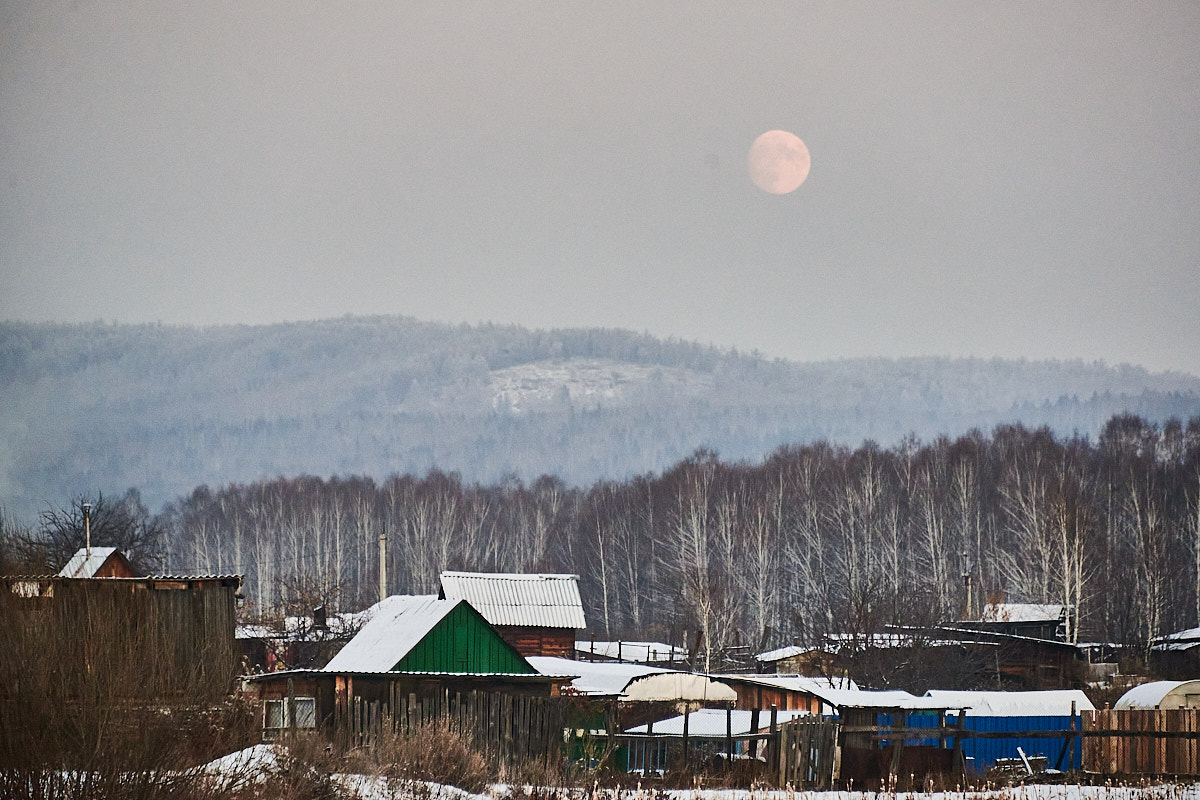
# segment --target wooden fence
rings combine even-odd
[[[1110,775],[1200,775],[1200,709],[1178,709],[1174,710],[1100,710],[1083,715],[1083,770]]]
[[[446,691],[426,696],[399,693],[393,685],[387,702],[369,702],[355,696],[350,705],[348,719],[335,721],[335,727],[345,730],[356,744],[370,746],[385,731],[407,735],[420,735],[422,729],[431,725],[447,725],[451,730],[469,737],[473,745],[491,756],[506,763],[559,757],[566,723],[566,703],[560,698],[513,695],[501,692],[472,691],[467,693]]]

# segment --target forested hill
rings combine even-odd
[[[576,484],[664,469],[701,446],[716,450],[726,459],[760,459],[781,445],[824,439],[855,445],[868,438],[889,445],[911,433],[925,439],[1013,421],[1093,436],[1113,413],[1132,412],[1152,421],[1200,415],[1200,378],[1092,363],[928,358],[789,362],[620,330],[582,329],[535,331],[513,326],[454,326],[394,317],[346,318],[318,322],[201,328],[152,325],[0,323],[0,501],[9,513],[28,520],[48,502],[58,503],[82,491],[138,489],[152,508],[203,484],[217,485],[278,475],[423,473],[432,467],[459,472],[466,481],[494,481],[512,473],[528,480],[546,472]]]

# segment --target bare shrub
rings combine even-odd
[[[399,779],[431,782],[453,786],[472,792],[479,792],[492,782],[498,772],[487,755],[474,748],[468,736],[453,729],[448,720],[426,724],[411,733],[385,733],[374,747],[364,752],[368,762],[378,774],[392,780]]]

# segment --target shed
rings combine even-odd
[[[115,547],[84,547],[77,551],[58,574],[58,577],[73,578],[128,578],[135,577],[135,571],[125,555]]]
[[[766,709],[773,705],[780,710],[801,710],[816,714],[825,712],[832,713],[832,708],[823,708],[822,695],[824,691],[837,689],[856,690],[858,686],[848,678],[819,678],[800,676],[732,674],[716,676],[723,682],[732,687],[737,694],[736,709]]]
[[[994,717],[1069,716],[1073,706],[1076,713],[1089,712],[1097,709],[1082,690],[1007,691],[973,691],[929,690],[925,696],[943,703],[952,708],[964,708],[968,717]]]
[[[550,574],[442,572],[440,598],[468,601],[500,635],[523,655],[570,657],[574,651],[577,631],[587,627],[579,592],[577,575]]]
[[[1157,681],[1139,685],[1126,692],[1114,705],[1114,709],[1121,710],[1146,709],[1144,710],[1200,709],[1200,679],[1186,681]]]
[[[1082,737],[1064,737],[1048,738],[1034,733],[1055,730],[1082,729],[1082,713],[1095,711],[1095,707],[1081,690],[1026,691],[1022,692],[929,690],[927,696],[949,706],[962,708],[965,713],[964,729],[975,732],[1030,732],[1030,737],[994,738],[965,738],[962,745],[968,773],[978,778],[1002,759],[1018,760],[1021,756],[1044,758],[1048,767],[1059,769],[1079,769],[1082,765]],[[953,724],[957,724],[957,713],[950,716]]]
[[[755,658],[758,673],[770,673],[792,675],[813,676],[831,674],[836,671],[836,653],[828,649],[805,647],[793,645],[757,654]]]
[[[120,690],[132,698],[160,699],[182,697],[201,692],[224,694],[237,674],[237,649],[234,637],[237,600],[240,596],[241,576],[173,576],[74,578],[55,576],[11,576],[0,578],[0,619],[22,625],[29,634],[17,640],[5,640],[5,646],[35,647],[43,653],[56,649],[54,670],[65,692],[72,692],[78,677],[104,670],[138,679],[123,678]]]

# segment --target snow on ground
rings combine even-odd
[[[479,795],[450,786],[425,782],[396,783],[377,776],[350,774],[334,774],[331,779],[349,796],[361,800],[546,800],[1200,800],[1200,783],[1120,786],[1083,786],[1067,784],[1017,786],[985,791],[917,792],[880,792],[707,789],[678,790],[651,788],[632,789],[515,787],[498,783]],[[203,768],[207,773],[231,781],[231,786],[265,780],[280,768],[279,751],[275,745],[259,744],[210,762]]]

